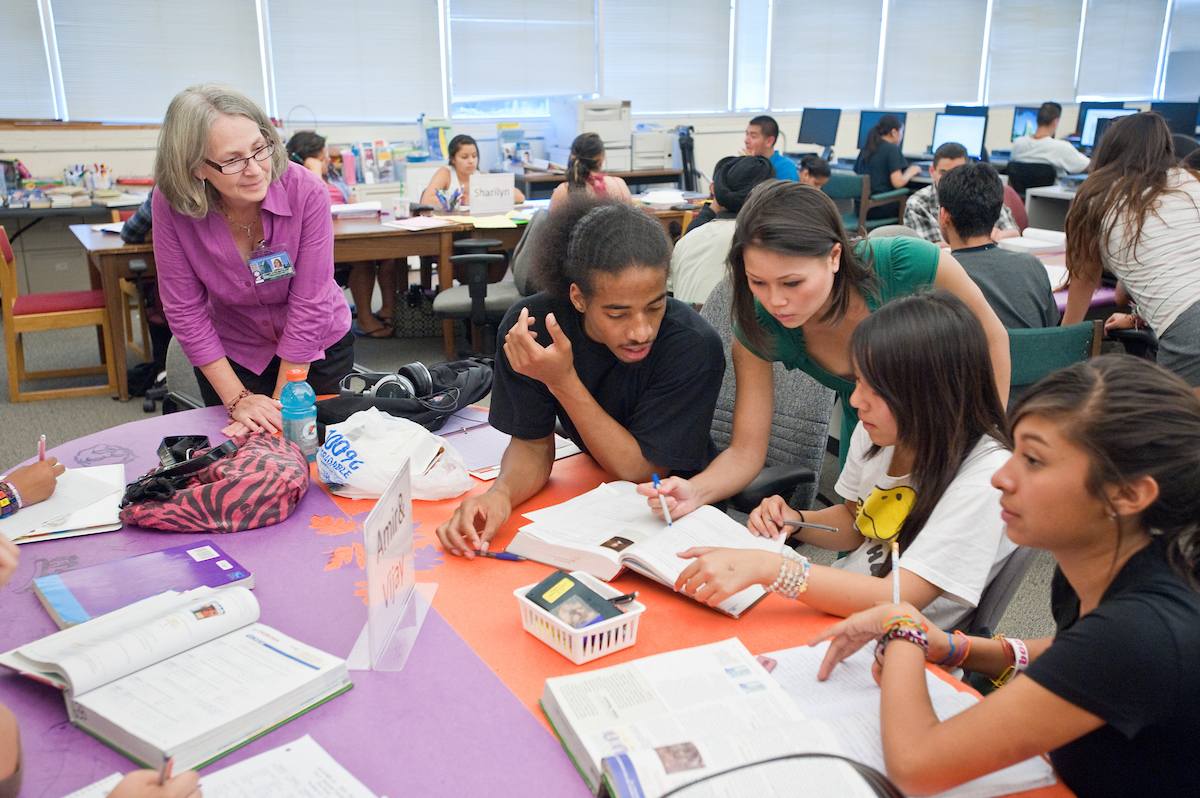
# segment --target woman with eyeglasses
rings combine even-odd
[[[225,405],[229,414],[228,436],[262,430],[274,432],[283,428],[279,396],[289,369],[303,369],[316,393],[336,393],[338,382],[353,366],[353,340],[348,303],[333,277],[333,235],[329,195],[322,180],[302,165],[291,161],[269,118],[253,101],[229,85],[210,83],[188,87],[171,101],[160,132],[154,172],[154,250],[162,301],[172,330],[196,371],[206,405]]]

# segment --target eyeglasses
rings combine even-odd
[[[219,164],[205,157],[204,162],[221,173],[226,175],[240,173],[246,169],[251,159],[260,162],[266,161],[273,153],[274,143],[269,143],[255,151],[247,158],[235,159],[224,164]]]

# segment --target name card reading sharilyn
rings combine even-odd
[[[510,172],[502,173],[476,173],[470,177],[470,215],[475,216],[503,215],[514,209],[514,175]]]
[[[407,458],[390,482],[363,525],[368,606],[368,635],[371,666],[375,669],[397,630],[414,595],[413,542],[410,483],[410,462]]]

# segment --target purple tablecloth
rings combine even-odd
[[[353,672],[354,689],[209,766],[215,770],[309,733],[345,767],[380,796],[590,795],[562,748],[435,610],[430,611],[405,669],[398,673]],[[291,518],[278,526],[221,536],[220,545],[253,573],[263,623],[336,655],[346,657],[366,620],[366,608],[358,591],[365,576],[356,562],[342,562],[332,553],[362,539],[315,481]],[[26,772],[23,796],[57,798],[111,773],[133,769],[131,762],[68,723],[62,695],[55,689],[6,671],[0,674],[0,697],[21,723]],[[191,542],[208,536],[158,533],[129,528],[117,532],[21,546],[20,568],[0,594],[0,650],[8,650],[57,630],[31,588],[34,577]],[[156,445],[165,435],[206,434],[219,443],[225,414],[219,407],[132,422],[49,450],[69,467],[125,462],[127,482],[157,465]]]

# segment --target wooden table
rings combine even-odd
[[[527,170],[525,174],[515,175],[515,184],[529,199],[549,197],[557,186],[566,180],[565,174],[535,170]],[[628,185],[672,183],[678,185],[682,179],[683,170],[637,170],[620,172],[612,171],[604,173],[610,176],[623,178]]]

